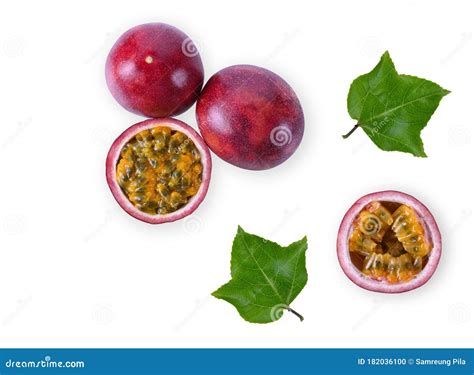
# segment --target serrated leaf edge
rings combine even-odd
[[[302,255],[306,258],[306,252],[308,248],[308,243],[307,236],[305,236],[301,239],[293,242],[286,246],[282,246],[276,243],[254,234],[246,232],[239,224],[238,226],[237,233],[233,241],[233,246],[238,234],[254,236],[266,242],[272,243],[281,249],[285,249],[297,243],[302,242],[301,246],[306,248],[302,249],[299,247],[295,253],[299,257]],[[280,316],[273,320],[265,322],[258,322],[249,320],[243,316],[239,309],[235,305],[219,294],[220,290],[225,286],[229,286],[233,278],[233,273],[231,272],[231,280],[219,287],[218,289],[211,293],[212,296],[218,299],[224,300],[233,306],[245,321],[256,324],[264,324],[271,323],[280,319]],[[289,293],[286,299],[288,302],[280,304],[286,306],[286,308],[292,311],[290,307],[290,300],[293,290],[297,272],[295,268],[292,284]],[[308,279],[308,275],[306,267],[306,264],[303,264],[304,270],[306,277],[298,295],[303,290],[307,283]],[[265,306],[249,302],[250,305],[258,306],[271,309],[275,306]],[[282,299],[280,294],[273,286],[272,288],[277,296]],[[259,268],[267,281],[269,281],[268,277],[259,266]],[[297,314],[302,321],[304,319],[298,314]],[[231,257],[231,269],[232,271],[232,255]],[[300,260],[298,257],[297,264]]]

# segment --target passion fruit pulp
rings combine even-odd
[[[347,212],[340,226],[337,243],[337,252],[340,265],[347,276],[356,284],[368,290],[387,293],[398,293],[408,291],[421,286],[431,278],[438,264],[441,253],[441,236],[434,218],[427,208],[415,198],[407,194],[395,191],[385,191],[367,195],[358,200]]]
[[[211,159],[209,150],[200,136],[190,127],[181,121],[169,118],[147,120],[132,126],[116,139],[109,151],[106,163],[106,171],[107,181],[114,197],[122,208],[132,216],[145,222],[155,224],[174,221],[186,216],[193,212],[203,200],[207,192],[210,179],[211,167]]]

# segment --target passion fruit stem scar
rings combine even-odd
[[[301,322],[304,321],[304,317],[300,314],[291,308],[290,307],[286,307],[286,310],[292,313],[297,316],[300,320]]]
[[[354,133],[359,126],[359,124],[356,124],[348,133],[342,136],[343,139],[347,139],[348,137]]]

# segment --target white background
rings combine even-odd
[[[474,53],[472,2],[329,1],[318,3],[310,1],[153,1],[3,2],[0,11],[0,197],[0,345],[4,347],[265,347],[473,347],[474,336],[473,159]],[[207,198],[192,217],[172,224],[153,226],[136,221],[123,212],[114,201],[105,180],[104,166],[107,149],[118,134],[141,119],[119,107],[106,88],[103,69],[107,53],[120,34],[134,25],[154,21],[172,23],[193,38],[200,49],[207,77],[230,64],[249,63],[264,66],[283,76],[297,92],[305,112],[306,128],[303,141],[293,158],[274,170],[255,172],[238,169],[214,157],[213,177]],[[401,295],[382,295],[360,289],[344,276],[336,259],[335,244],[339,222],[349,206],[364,193],[397,188],[421,199],[436,216],[444,238],[444,254],[433,280],[420,289]],[[451,90],[422,134],[428,159],[418,159],[406,154],[381,152],[359,131],[345,141],[340,137],[354,125],[346,111],[346,98],[351,80],[375,67],[384,50],[389,50],[399,72],[430,79]],[[310,280],[292,306],[306,317],[303,323],[289,313],[275,324],[259,325],[243,322],[232,305],[209,296],[211,292],[228,280],[231,243],[239,223],[247,230],[285,245],[308,234],[307,266]],[[195,127],[194,108],[179,117]]]

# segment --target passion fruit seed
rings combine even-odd
[[[414,256],[425,256],[430,252],[431,248],[429,244],[425,241],[423,228],[418,219],[413,209],[405,205],[402,205],[393,213],[394,221],[392,228],[398,240],[402,243],[403,247],[406,251]]]
[[[116,170],[116,179],[119,185],[131,203],[141,211],[154,215],[164,215],[175,211],[184,206],[198,191],[201,184],[202,172],[202,166],[200,154],[192,140],[182,133],[165,126],[159,126],[148,130],[144,130],[137,134],[122,148]]]
[[[425,259],[431,251],[431,245],[425,237],[424,229],[412,207],[402,204],[392,213],[380,202],[374,201],[365,206],[354,221],[354,228],[349,238],[349,251],[353,254],[354,264],[362,263],[361,270],[365,275],[377,280],[385,280],[390,283],[407,282],[421,272]]]

